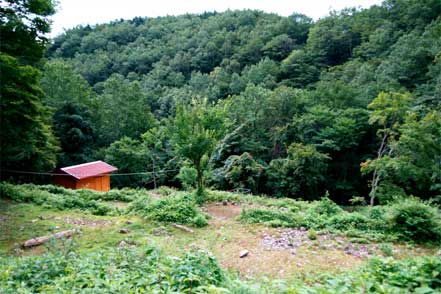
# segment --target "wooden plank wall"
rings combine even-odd
[[[108,175],[102,175],[100,176],[92,177],[80,180],[77,181],[75,189],[89,189],[106,192],[110,190],[110,176]]]

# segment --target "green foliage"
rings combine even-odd
[[[197,189],[203,190],[203,172],[204,166],[202,161],[204,156],[209,156],[213,149],[216,142],[223,134],[223,123],[220,112],[215,108],[210,108],[206,100],[198,101],[193,99],[191,107],[179,107],[175,118],[170,127],[172,141],[176,154],[184,158],[189,160],[197,172]]]
[[[398,202],[394,205],[390,222],[391,230],[399,235],[403,238],[409,240],[422,243],[429,242],[436,244],[441,244],[441,226],[440,211],[436,207],[432,207],[428,204],[415,199],[406,199],[408,200]]]
[[[296,280],[292,281],[243,281],[221,269],[213,256],[201,250],[194,250],[181,257],[166,256],[156,248],[150,246],[144,249],[128,249],[104,250],[82,254],[71,252],[67,255],[53,253],[31,257],[0,257],[0,266],[4,269],[0,274],[0,290],[5,293],[51,293],[55,291],[70,292],[109,292],[114,291],[127,293],[141,291],[148,293],[282,293],[290,292],[297,293],[360,293],[367,291],[374,293],[436,293],[441,289],[440,274],[441,260],[439,256],[421,257],[405,260],[395,260],[391,258],[373,258],[360,269],[335,275],[324,275],[312,284]]]
[[[95,215],[105,215],[117,213],[119,212],[112,207],[101,202],[101,200],[114,200],[127,201],[133,197],[133,192],[129,192],[126,190],[122,190],[121,194],[116,191],[109,192],[109,194],[103,193],[99,193],[89,190],[70,190],[59,187],[47,185],[48,186],[38,186],[30,184],[20,185],[14,185],[6,183],[0,183],[0,194],[2,198],[10,199],[19,202],[32,203],[43,206],[62,210],[79,209],[89,211]]]
[[[292,227],[297,225],[295,221],[295,215],[289,212],[282,212],[277,210],[263,209],[253,208],[251,209],[247,209],[242,211],[239,219],[240,220],[247,223],[262,223],[270,225],[275,227],[279,226],[284,227]]]
[[[144,250],[130,250],[124,249],[108,250],[81,255],[73,252],[66,257],[56,253],[47,254],[42,256],[22,258],[0,258],[0,264],[5,270],[0,277],[0,290],[5,293],[28,292],[36,292],[49,293],[54,291],[81,292],[95,293],[100,292],[133,292],[142,291],[153,293],[173,292],[178,293],[210,293],[204,290],[204,286],[220,286],[225,285],[226,280],[224,272],[220,268],[215,258],[208,253],[201,251],[191,251],[181,258],[164,256],[155,247],[148,247]]]
[[[0,48],[0,66],[1,70],[0,81],[1,118],[0,147],[1,151],[0,156],[2,169],[29,169],[44,170],[53,168],[55,164],[55,154],[58,150],[56,141],[51,130],[48,109],[41,104],[43,93],[39,86],[40,73],[37,68],[44,53],[44,49],[48,40],[44,35],[50,31],[50,23],[49,16],[55,12],[53,2],[49,0],[30,1],[12,0],[4,4],[0,10],[0,33],[1,37]]]
[[[321,215],[331,216],[342,213],[343,211],[337,204],[327,197],[323,197],[320,201],[317,201],[313,202],[311,209],[312,212]]]
[[[38,86],[39,76],[39,71],[35,68],[28,65],[22,66],[17,59],[2,52],[0,54],[0,65],[2,72],[0,76],[1,120],[0,145],[1,152],[0,156],[2,168],[36,170],[44,170],[53,168],[56,163],[56,153],[58,149],[57,143],[50,126],[48,109],[42,105],[41,100],[43,93]]]
[[[48,42],[48,38],[44,35],[50,31],[50,17],[55,11],[53,2],[49,0],[28,1],[18,0],[9,0],[0,11],[0,34],[2,37],[2,42],[0,42],[0,51],[6,54],[17,58],[19,63],[33,66],[37,64],[43,56],[45,47]],[[2,64],[2,76],[4,71]]]
[[[97,132],[100,139],[105,144],[109,144],[125,136],[136,138],[155,125],[155,120],[151,112],[144,93],[138,81],[130,81],[117,74],[113,74],[110,78],[100,85],[103,93],[97,97],[96,103],[98,110],[96,113],[97,117]]]
[[[130,210],[135,212],[143,216],[147,219],[160,222],[184,224],[189,224],[198,227],[202,227],[207,225],[207,219],[199,210],[194,199],[188,193],[183,195],[174,195],[158,200],[153,200],[142,197],[138,199],[131,205]]]
[[[90,114],[87,109],[76,104],[71,103],[67,103],[63,105],[54,113],[53,120],[54,133],[59,138],[61,150],[58,160],[58,166],[69,166],[90,161],[96,137],[90,119]]]
[[[150,171],[144,175],[118,177],[117,186],[137,186],[178,185],[177,170],[188,162],[196,169],[198,191],[202,191],[206,183],[222,189],[249,188],[255,193],[316,199],[328,189],[331,198],[341,204],[347,204],[353,195],[370,196],[371,203],[388,201],[399,193],[431,199],[440,192],[439,157],[439,97],[441,81],[440,4],[435,0],[391,0],[367,9],[344,9],[314,22],[306,15],[294,14],[286,17],[250,10],[127,20],[92,26],[78,26],[56,37],[48,50],[46,67],[39,63],[46,40],[44,34],[49,31],[48,16],[54,12],[52,2],[45,0],[33,1],[9,0],[1,11],[2,93],[2,179],[4,169],[50,170],[53,166],[87,161],[97,157],[113,162],[124,172]],[[62,146],[59,155],[50,126],[50,113],[39,101],[54,108],[53,128]],[[36,71],[24,65],[43,67],[44,72],[41,82]],[[64,102],[78,109],[64,109]],[[313,220],[312,214],[306,214],[304,221]],[[37,84],[47,93],[42,94]]]
[[[254,160],[254,159],[249,153],[245,152],[239,156],[235,155],[232,155],[225,160],[224,166],[218,169],[213,171],[212,181],[223,188],[241,188],[248,189],[255,194],[258,191],[260,178],[264,172],[264,167],[260,164]],[[225,180],[228,184],[224,186],[222,185]]]
[[[346,231],[354,229],[363,231],[367,231],[370,227],[369,219],[365,216],[356,212],[351,213],[342,213],[338,215],[331,217],[327,222],[327,227],[341,231]]]
[[[384,243],[379,245],[379,249],[382,251],[385,256],[390,257],[388,256],[393,256],[393,247],[392,245],[387,243]]]
[[[298,143],[293,143],[288,149],[288,157],[284,159],[276,159],[271,162],[267,171],[268,181],[268,190],[275,189],[275,194],[279,196],[292,197],[299,197],[305,199],[313,199],[317,197],[325,180],[325,174],[327,166],[326,162],[330,157],[317,151],[315,147],[310,145],[305,145]]]
[[[196,187],[197,179],[197,170],[193,168],[185,166],[184,166],[180,168],[179,173],[177,177],[181,182],[184,188],[188,190]]]
[[[317,238],[317,232],[314,230],[312,229],[308,231],[308,239],[312,240],[316,240]]]

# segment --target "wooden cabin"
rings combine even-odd
[[[106,192],[110,190],[110,173],[118,170],[118,169],[102,161],[97,161],[66,167],[60,168],[57,172],[53,179],[53,183],[56,185],[72,189],[88,189]]]

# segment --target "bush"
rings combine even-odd
[[[200,212],[193,198],[188,195],[176,195],[154,201],[141,198],[134,202],[130,209],[150,220],[169,223],[189,224],[199,227],[207,225],[206,217]]]
[[[315,214],[316,213],[320,215],[332,216],[343,212],[343,211],[337,204],[327,197],[323,197],[320,201],[317,201],[313,202],[311,211],[312,210]]]
[[[239,220],[248,223],[263,223],[274,227],[279,226],[290,227],[294,227],[297,225],[294,218],[294,214],[290,212],[283,212],[274,210],[264,209],[250,209],[246,210],[242,210]]]
[[[407,240],[412,240],[416,242],[427,243],[432,243],[441,244],[441,232],[440,211],[435,207],[433,207],[415,198],[412,198],[393,205],[392,214],[390,221],[390,229],[394,232],[398,234],[403,238]]]
[[[185,166],[180,168],[178,175],[176,176],[180,181],[183,187],[187,190],[193,189],[196,185],[197,181],[197,172],[195,168]]]
[[[369,225],[369,221],[367,217],[357,212],[350,213],[346,213],[346,212],[341,214],[331,217],[327,223],[327,227],[341,231],[345,231],[353,229],[362,230],[368,230],[370,226]]]
[[[213,256],[203,251],[191,251],[181,258],[163,256],[157,248],[149,247],[144,250],[113,249],[79,255],[74,253],[70,254],[68,258],[55,253],[32,257],[18,258],[14,257],[6,258],[0,257],[0,293],[137,293],[208,293],[202,287],[217,287],[222,285],[226,286],[224,273]]]
[[[314,230],[312,229],[308,231],[308,233],[307,237],[311,240],[316,240],[318,236],[317,237],[317,232]]]

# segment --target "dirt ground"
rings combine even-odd
[[[364,259],[349,255],[337,249],[322,250],[316,243],[301,246],[295,250],[275,248],[265,244],[265,239],[269,236],[277,237],[284,233],[287,229],[281,229],[269,228],[262,226],[240,224],[236,219],[240,214],[242,207],[239,205],[224,205],[220,203],[206,205],[205,210],[212,218],[210,224],[216,232],[222,241],[215,245],[213,249],[214,254],[218,257],[222,267],[227,269],[239,271],[243,277],[252,277],[264,275],[280,278],[290,276],[294,273],[302,273],[315,270],[324,271],[335,271],[335,269],[340,269],[351,268],[361,263]],[[249,251],[248,257],[240,258],[239,254],[243,250]]]

